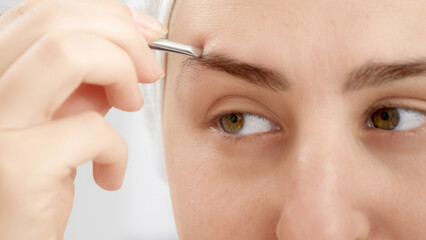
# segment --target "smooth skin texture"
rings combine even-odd
[[[0,17],[0,46],[2,55],[0,64],[0,239],[62,239],[72,206],[74,191],[74,180],[77,166],[93,159],[93,172],[95,181],[105,190],[116,190],[121,186],[127,163],[127,145],[116,130],[104,120],[104,116],[112,106],[125,111],[136,111],[142,107],[143,101],[137,82],[148,83],[156,81],[163,73],[160,65],[146,43],[157,39],[166,31],[157,21],[142,13],[132,11],[118,1],[102,0],[66,0],[62,1],[34,0],[25,2]]]
[[[403,66],[403,63],[417,61],[426,63],[426,3],[422,0],[399,1],[395,0],[360,1],[314,0],[177,0],[171,21],[169,39],[204,47],[204,54],[209,57],[220,56],[269,69],[286,78],[287,88],[275,90],[254,84],[221,68],[180,56],[169,55],[163,114],[165,155],[175,218],[180,239],[185,240],[229,239],[342,240],[426,240],[426,120],[426,75],[419,68],[416,74],[398,79],[360,87],[358,79],[353,85],[345,84],[352,72],[374,62],[384,66]],[[237,136],[224,132],[219,123],[220,116],[231,112],[255,114],[277,124],[281,130],[259,132],[255,134]],[[373,127],[369,123],[372,113],[384,107],[415,109],[420,123],[408,129],[387,131]],[[375,81],[385,73],[378,68],[370,80]]]

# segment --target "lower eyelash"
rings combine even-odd
[[[217,124],[217,126],[212,126],[210,127],[210,131],[214,134],[219,136],[219,137],[225,141],[232,141],[234,144],[237,143],[243,139],[247,139],[247,137],[250,138],[250,136],[241,135],[229,134],[220,130],[219,131],[220,125],[221,124]]]
[[[232,141],[233,145],[241,141],[247,141],[249,142],[262,136],[266,136],[269,132],[266,132],[255,134],[246,135],[230,134],[220,130],[221,126],[220,125],[220,118],[224,116],[225,115],[235,113],[241,113],[241,111],[232,111],[228,112],[222,113],[216,115],[207,121],[209,128],[212,133],[213,134],[217,135],[225,141]],[[257,114],[248,112],[244,112],[244,114],[248,114],[259,115]],[[270,132],[271,133],[275,133],[278,131],[272,131],[274,132]]]

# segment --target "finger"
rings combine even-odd
[[[158,40],[159,37],[166,34],[169,31],[154,18],[148,15],[143,13],[136,10],[131,9],[132,16],[135,22],[139,27],[139,29],[147,42],[152,42]],[[2,15],[0,19],[0,30],[21,16],[36,4],[44,0],[27,0],[12,8]],[[110,1],[100,0],[103,2],[95,1],[101,6],[105,6],[105,9],[108,10],[116,8],[123,8],[122,4],[115,1]],[[125,8],[123,11],[127,11]],[[94,0],[91,1],[95,2]]]
[[[94,178],[98,185],[107,190],[115,190],[121,187],[127,164],[127,146],[124,140],[114,128],[100,115],[94,112],[86,112],[70,117],[54,121],[31,128],[17,132],[15,138],[20,140],[19,145],[26,148],[22,158],[32,162],[28,164],[48,175],[60,179],[74,174],[73,172],[76,167],[92,159],[94,162]],[[35,158],[38,162],[33,162]]]
[[[71,171],[71,179],[74,181],[77,175],[77,171],[76,168],[73,168]]]
[[[105,11],[110,12],[111,15],[115,14],[111,10],[115,11],[120,8],[122,13],[128,14],[130,10],[131,15],[133,19],[134,23],[136,23],[139,30],[141,31],[147,42],[152,42],[158,40],[162,36],[166,35],[168,33],[168,29],[157,20],[149,15],[134,9],[131,9],[121,3],[114,0],[91,0],[90,4],[97,4],[97,7],[103,7]],[[87,1],[84,2],[87,3]]]
[[[1,15],[0,22],[0,30],[1,30],[7,25],[24,14],[25,12],[37,2],[41,1],[39,0],[27,0],[25,1],[24,1],[12,8],[8,10],[8,11]]]
[[[86,0],[80,1],[86,8],[88,3],[89,4],[98,8],[102,8],[104,12],[108,12],[110,15],[114,15],[118,11],[122,12],[127,18],[130,12],[133,21],[141,31],[147,42],[152,42],[158,40],[159,37],[163,36],[168,33],[168,29],[164,26],[157,20],[149,15],[134,9],[130,9],[129,7],[122,3],[118,1],[114,0],[94,0],[88,1]],[[73,2],[77,4],[77,1]]]
[[[148,43],[158,40],[159,36],[162,36],[168,33],[168,29],[164,26],[160,24],[159,23],[156,19],[148,15],[132,9],[131,11],[132,15],[133,18],[136,24],[138,24],[140,30]],[[162,30],[157,30],[160,29]]]
[[[109,103],[113,106],[126,111],[137,111],[142,105],[142,96],[137,82],[137,78],[134,66],[128,54],[119,47],[103,38],[88,34],[72,32],[56,32],[48,35],[41,39],[8,69],[1,79],[0,94],[1,99],[0,104],[0,126],[19,127],[35,124],[49,120],[53,114],[76,89],[83,83],[104,86]]]
[[[108,101],[104,88],[100,86],[86,84],[82,84],[59,108],[53,115],[53,119],[57,119],[67,117],[78,114],[84,112],[90,111],[94,111],[104,116],[105,116],[111,107],[110,103]]]
[[[105,6],[92,3],[95,1],[40,1],[40,3],[34,5],[20,17],[10,24],[0,32],[0,45],[4,46],[9,45],[9,48],[2,50],[2,59],[4,59],[0,65],[0,73],[4,72],[16,59],[38,39],[49,32],[61,30],[69,30],[90,33],[107,39],[115,43],[127,52],[135,64],[138,77],[141,82],[152,82],[157,80],[162,73],[161,65],[156,61],[154,57],[148,58],[145,57],[153,54],[147,46],[147,42],[140,30],[138,25],[134,22],[130,10],[124,5],[120,3],[116,3],[114,7],[110,7],[110,11],[104,11]],[[149,70],[146,66],[150,66]]]

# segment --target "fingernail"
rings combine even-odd
[[[150,58],[153,70],[154,73],[156,77],[155,81],[161,78],[165,75],[164,71],[160,63],[156,57],[155,56],[153,52],[151,50],[150,54]]]
[[[157,20],[154,18],[146,14],[140,12],[136,10],[131,9],[134,21],[143,28],[153,31],[162,36],[168,33],[168,29]]]

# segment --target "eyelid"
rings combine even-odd
[[[278,135],[280,131],[265,132],[263,133],[247,135],[240,135],[230,134],[226,133],[218,128],[219,127],[212,127],[214,126],[210,127],[210,131],[214,132],[217,135],[223,140],[228,142],[232,141],[234,144],[243,141],[246,143],[254,142],[258,143],[260,138],[270,139],[268,138],[272,135],[278,136],[276,135]]]
[[[380,109],[385,108],[400,108],[407,109],[420,112],[424,114],[426,114],[426,109],[421,107],[414,104],[402,103],[403,100],[397,99],[388,99],[380,101],[378,103],[374,104],[367,109],[364,113],[363,115],[363,119],[365,119],[369,120],[369,119],[371,115],[372,114]]]
[[[215,120],[226,114],[235,113],[243,113],[257,115],[268,120],[273,122],[283,130],[283,127],[280,120],[278,116],[263,103],[255,99],[249,97],[236,95],[226,95],[216,100],[208,107],[206,116],[205,114],[204,117],[205,120],[203,125],[206,127],[212,125]],[[210,112],[218,112],[212,116],[211,116]]]
[[[255,112],[243,111],[224,111],[224,112],[216,114],[210,119],[208,121],[210,128],[212,127],[219,132],[220,132],[221,136],[228,138],[228,139],[233,138],[241,139],[243,138],[260,136],[261,135],[265,135],[269,133],[277,132],[282,131],[282,127],[275,121],[270,119],[271,118],[266,117],[261,114],[253,113]],[[239,113],[247,115],[257,116],[271,122],[273,124],[277,126],[277,129],[275,129],[271,131],[262,132],[250,134],[233,134],[227,133],[222,130],[221,131],[220,119],[225,116],[229,114],[233,114],[234,113]]]
[[[426,109],[420,109],[422,108],[418,106],[414,106],[416,105],[412,103],[410,107],[409,104],[405,103],[398,103],[399,99],[397,100],[388,99],[373,105],[367,109],[363,116],[364,122],[364,127],[370,129],[374,128],[373,125],[371,118],[371,115],[377,111],[384,108],[390,108],[403,109],[418,112],[426,116]],[[395,130],[391,131],[386,131],[393,134],[396,132],[407,132],[411,130]]]
[[[225,111],[221,112],[206,120],[209,125],[213,125],[214,124],[220,120],[220,118],[228,114],[237,113],[247,114],[259,116],[275,123],[279,126],[275,121],[271,120],[267,117],[265,117],[261,114],[255,113],[256,112],[246,111]]]
[[[281,134],[282,129],[280,126],[280,130],[265,132],[255,134],[245,135],[241,135],[231,134],[227,133],[222,130],[220,130],[220,124],[217,120],[217,122],[209,128],[211,132],[219,136],[222,140],[227,142],[231,142],[235,144],[239,142],[244,141],[244,143],[252,143],[250,142],[256,143],[263,142],[262,138],[266,140],[269,140],[271,136],[274,137],[278,137],[281,139],[283,138]]]

